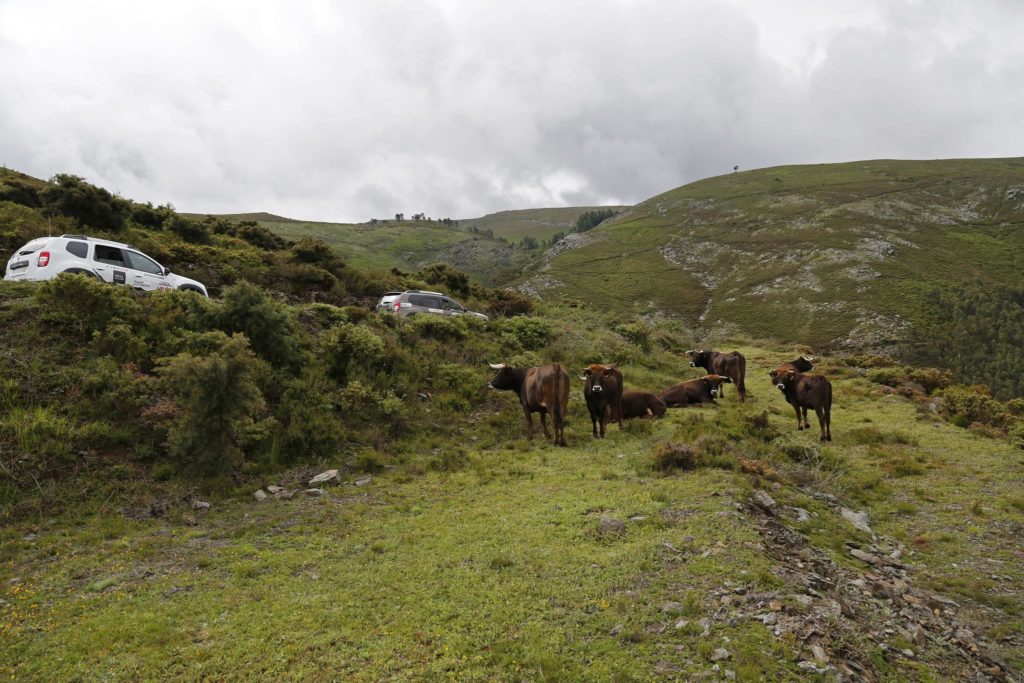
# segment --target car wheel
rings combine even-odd
[[[77,268],[69,268],[61,273],[76,274],[80,274],[85,275],[94,279],[99,280],[99,276],[93,272],[88,270]]]
[[[193,286],[186,285],[179,287],[179,290],[197,293],[201,295],[204,293],[201,290]]]

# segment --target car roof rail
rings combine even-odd
[[[89,240],[89,237],[83,235],[73,234],[63,234],[59,237],[64,238],[78,239],[85,240]]]

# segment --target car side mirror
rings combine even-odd
[[[166,276],[171,274],[171,269],[168,267],[163,267],[163,275]]]

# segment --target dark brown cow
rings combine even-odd
[[[799,356],[796,360],[780,364],[777,368],[769,372],[773,385],[778,385],[778,378],[782,375],[792,370],[803,373],[808,372],[813,369],[813,357],[805,356]],[[795,408],[797,407],[794,403],[790,396],[786,396],[787,401]],[[785,396],[786,392],[782,390]]]
[[[554,432],[553,443],[562,446],[567,446],[564,434],[564,419],[566,414],[570,388],[569,374],[557,363],[549,365],[527,368],[512,368],[502,364],[489,364],[497,373],[487,386],[494,389],[515,391],[518,395],[526,418],[528,439],[533,439],[533,422],[531,413],[540,412],[541,422],[546,437],[551,438],[547,425],[546,414],[551,413]]]
[[[701,404],[713,402],[716,397],[721,395],[721,388],[724,383],[733,383],[730,378],[714,374],[710,374],[705,377],[682,382],[667,389],[661,393],[660,397],[668,407],[679,407],[694,404]]]
[[[663,400],[653,393],[644,391],[624,391],[622,397],[622,419],[629,419],[643,417],[661,418],[665,413],[667,405]]]
[[[702,367],[710,374],[715,374],[727,377],[737,386],[741,401],[745,401],[746,396],[745,379],[745,357],[737,351],[729,353],[699,350],[691,350],[686,352],[691,358],[690,367]]]
[[[779,375],[775,379],[776,385],[784,394],[787,400],[796,410],[799,431],[811,427],[807,419],[807,412],[809,408],[814,410],[818,418],[821,432],[820,441],[831,441],[830,424],[830,414],[832,402],[832,388],[830,383],[824,376],[804,374],[793,369]]]
[[[604,438],[606,422],[610,419],[615,420],[622,427],[622,411],[623,375],[614,365],[592,364],[585,369],[581,377],[584,381],[584,397],[586,401],[592,422],[593,434],[595,438]]]

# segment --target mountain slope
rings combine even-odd
[[[502,237],[517,243],[525,237],[531,237],[539,241],[546,241],[559,232],[567,234],[575,227],[577,219],[585,212],[601,209],[623,210],[629,207],[617,206],[603,207],[570,207],[533,209],[502,211],[477,218],[459,220],[460,225],[468,227],[477,227],[482,231],[491,230],[495,236]]]
[[[574,299],[616,310],[656,309],[679,315],[704,333],[734,329],[757,336],[817,344],[878,344],[900,339],[922,311],[924,296],[930,289],[956,282],[1017,283],[1024,260],[1024,159],[993,159],[989,160],[900,161],[883,160],[824,165],[777,167],[706,179],[651,198],[570,243],[556,246],[524,287],[552,299]]]

